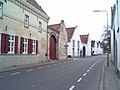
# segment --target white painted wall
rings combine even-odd
[[[82,46],[81,43],[79,32],[77,26],[76,28],[70,41],[70,42],[67,43],[68,47],[67,53],[69,53],[67,54],[73,57],[80,57],[80,52],[81,48],[80,47]],[[73,39],[75,42],[74,52],[75,52],[73,56]],[[78,46],[78,40],[79,42],[79,47]],[[78,49],[79,49],[79,53],[78,54]]]

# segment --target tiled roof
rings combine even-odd
[[[27,0],[27,2],[36,8],[41,11],[45,14],[47,15],[38,3],[34,0]]]
[[[80,35],[81,42],[85,44],[87,44],[88,40],[88,38],[89,34],[87,35]]]
[[[71,28],[66,28],[67,32],[68,42],[70,42],[70,40],[72,37],[75,30],[75,27],[69,27]]]
[[[62,23],[58,24],[49,25],[50,28],[54,28],[53,29],[58,31],[61,25],[61,24]]]

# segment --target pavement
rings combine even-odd
[[[112,62],[112,61],[109,62],[109,66],[107,66],[107,60],[106,60],[103,67],[101,78],[100,86],[100,90],[120,90],[120,79],[117,75],[115,71],[115,67],[113,63]]]

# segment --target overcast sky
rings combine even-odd
[[[62,19],[63,21],[64,19],[66,27],[73,27],[77,25],[79,30],[80,34],[88,34],[89,32],[91,40],[96,40],[96,41],[100,40],[100,37],[103,32],[104,26],[106,26],[107,21],[106,18],[106,13],[102,12],[93,12],[93,10],[106,10],[108,11],[109,19],[109,26],[111,21],[110,19],[111,15],[110,11],[112,6],[114,5],[116,0],[36,0],[38,3],[48,15],[50,17],[49,24],[53,24],[60,23]]]

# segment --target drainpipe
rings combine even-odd
[[[49,32],[48,29],[48,25],[50,17],[49,16],[47,23],[47,30],[46,34],[47,32],[46,39],[47,37],[47,42],[45,43],[47,43],[46,47],[46,51],[45,55],[46,57],[46,61],[50,60],[49,59],[49,58],[48,54],[49,56],[48,51],[49,51],[48,48],[48,41],[49,43],[48,36]]]

